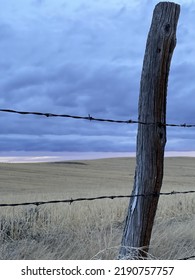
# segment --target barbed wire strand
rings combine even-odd
[[[37,206],[45,204],[65,203],[69,203],[70,205],[74,202],[84,201],[88,201],[104,199],[128,198],[135,197],[141,197],[156,196],[167,195],[186,194],[195,193],[195,191],[185,191],[181,192],[177,191],[171,191],[173,192],[165,193],[152,193],[148,194],[128,195],[106,196],[93,197],[87,198],[81,198],[61,200],[47,201],[28,202],[20,203],[12,203],[0,204],[0,207],[5,207],[9,206],[14,207],[16,206],[35,205]],[[110,119],[96,118],[92,117],[89,113],[87,117],[79,116],[64,114],[58,114],[48,113],[36,112],[22,111],[18,111],[10,109],[0,109],[0,112],[12,113],[26,115],[35,115],[49,117],[58,117],[67,118],[80,119],[92,121],[106,122],[115,123],[138,124],[149,125],[154,125],[155,123],[148,123],[135,120],[116,120]],[[156,123],[160,126],[179,127],[184,127],[186,128],[195,127],[195,124],[185,124],[187,123],[180,124],[176,124],[160,123]],[[194,256],[191,256],[179,259],[177,260],[187,260],[195,258],[195,254]]]
[[[92,117],[89,113],[87,117],[75,115],[61,114],[48,113],[36,112],[22,111],[18,111],[10,109],[0,109],[0,112],[12,113],[16,114],[27,115],[33,115],[49,117],[58,117],[67,118],[80,119],[92,121],[106,122],[115,123],[137,124],[150,125],[159,124],[157,125],[162,126],[177,127],[181,127],[190,128],[195,127],[195,124],[190,124],[182,123],[184,124],[160,123],[161,122],[155,123],[149,123],[136,120],[130,120],[132,119],[126,120],[116,120],[110,119],[96,118]]]
[[[125,198],[138,197],[144,197],[155,196],[153,197],[161,196],[181,194],[190,194],[195,193],[195,191],[171,191],[173,192],[159,193],[150,193],[146,194],[128,195],[119,195],[105,196],[82,198],[60,200],[44,201],[29,202],[17,203],[4,203],[0,204],[0,207],[5,207],[10,206],[14,207],[16,206],[35,205],[37,206],[45,204],[67,203],[72,204],[73,202],[84,201],[89,201],[107,199]]]
[[[195,258],[195,254],[194,256],[191,256],[179,259],[177,260],[187,260]]]
[[[64,200],[46,201],[32,202],[22,203],[4,204],[0,204],[0,207],[12,206],[36,205],[37,206],[44,204],[63,203],[68,203],[72,204],[74,202],[83,201],[96,200],[109,198],[108,199],[122,198],[139,197],[157,196],[164,195],[189,194],[192,193],[195,193],[195,191],[171,191],[173,192],[161,193],[152,193],[146,194],[128,195],[109,196],[92,197],[88,198],[84,198],[70,199]],[[183,258],[177,260],[187,260],[194,259],[195,257],[195,255],[194,255]]]

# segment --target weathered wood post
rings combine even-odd
[[[163,176],[164,153],[164,149],[166,141],[166,125],[162,125],[166,123],[166,102],[168,79],[169,70],[172,56],[176,43],[176,29],[180,11],[180,5],[169,2],[161,2],[154,8],[153,17],[147,41],[141,79],[139,103],[139,122],[148,123],[138,125],[137,143],[136,154],[136,166],[133,193],[135,195],[140,194],[159,193],[161,188]],[[132,197],[130,200],[119,255],[119,259],[139,259],[147,256],[153,224],[157,207],[159,196]]]

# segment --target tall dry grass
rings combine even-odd
[[[51,205],[35,207],[30,207],[15,209],[7,209],[1,214],[0,223],[0,259],[116,259],[120,245],[124,222],[128,201],[122,199],[118,200],[110,201],[83,202],[70,205]],[[166,200],[162,199],[157,213],[151,241],[150,258],[155,259],[179,259],[194,254],[195,250],[195,211],[194,198],[188,194],[188,197],[181,197],[177,200],[171,199]]]
[[[36,206],[10,207],[0,208],[0,259],[116,259],[118,255],[128,203],[128,199],[117,199],[111,200],[107,200],[72,203],[71,205],[62,203]],[[54,164],[0,164],[0,190],[1,196],[0,203],[6,203],[61,199],[102,195],[130,194],[133,183],[135,159],[105,159],[99,160]],[[185,194],[187,195],[173,195],[160,198],[150,245],[149,257],[153,259],[179,259],[195,254],[195,195]],[[162,191],[180,191],[194,189],[195,159],[179,158],[165,159],[165,173]]]

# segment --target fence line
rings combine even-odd
[[[90,197],[86,198],[86,197],[82,198],[70,199],[63,200],[43,201],[32,202],[16,203],[4,203],[0,204],[0,207],[5,207],[9,206],[12,207],[29,205],[33,205],[37,206],[45,204],[68,203],[71,205],[73,202],[86,201],[100,200],[105,199],[128,198],[135,197],[146,197],[144,198],[151,196],[164,196],[180,194],[190,194],[195,193],[195,191],[189,190],[191,191],[178,191],[155,193],[142,194],[132,195],[122,195],[108,196]],[[25,115],[35,115],[49,117],[58,117],[67,118],[80,119],[92,121],[106,122],[115,123],[138,124],[148,125],[152,125],[156,124],[160,126],[178,127],[182,127],[189,128],[195,127],[195,124],[185,124],[187,123],[179,124],[172,124],[157,122],[159,123],[149,123],[143,122],[136,120],[115,120],[111,119],[95,118],[93,117],[89,114],[87,117],[62,114],[44,113],[40,112],[18,111],[10,109],[0,109],[0,112],[11,113]],[[177,260],[187,260],[194,259],[195,255],[194,255],[183,258]]]
[[[99,200],[106,199],[127,198],[136,197],[143,197],[145,198],[151,196],[155,196],[153,197],[160,196],[164,196],[180,194],[186,194],[195,193],[195,191],[189,190],[191,191],[174,191],[170,192],[152,193],[145,194],[129,195],[121,195],[109,196],[105,196],[82,198],[60,200],[46,201],[28,202],[20,203],[0,204],[0,207],[5,207],[10,206],[14,207],[16,206],[33,205],[40,206],[38,205],[48,204],[65,203],[69,203],[70,205],[74,202],[85,201]]]
[[[13,207],[18,206],[31,205],[35,205],[37,206],[45,204],[68,203],[71,205],[73,202],[84,201],[88,201],[104,199],[108,198],[109,199],[121,198],[140,197],[159,196],[163,195],[167,195],[186,194],[195,193],[195,191],[171,191],[173,192],[161,193],[142,194],[134,195],[127,195],[109,196],[92,197],[88,198],[80,198],[63,200],[47,201],[34,202],[24,203],[3,204],[0,204],[0,207],[12,206]],[[183,258],[177,259],[178,260],[187,260],[194,259],[195,257],[195,255],[194,255]]]
[[[87,117],[64,114],[45,113],[41,112],[36,112],[22,111],[18,111],[10,109],[0,109],[0,112],[12,113],[16,114],[27,115],[35,115],[49,117],[58,117],[67,118],[80,119],[92,121],[93,121],[116,123],[136,124],[151,125],[158,124],[159,126],[176,127],[181,127],[190,128],[195,127],[195,124],[189,124],[185,123],[181,124],[163,123],[159,122],[157,123],[153,123],[143,122],[136,120],[130,120],[132,119],[126,120],[116,120],[110,119],[96,118],[92,117],[89,113]]]

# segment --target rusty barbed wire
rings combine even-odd
[[[158,197],[156,196],[161,196],[181,194],[186,194],[195,193],[195,191],[189,190],[191,191],[178,191],[155,193],[142,194],[132,195],[116,195],[108,196],[90,197],[78,198],[72,199],[74,198],[62,200],[43,201],[30,202],[16,203],[4,203],[0,204],[0,207],[5,207],[9,206],[13,207],[18,206],[33,205],[40,206],[38,205],[48,204],[65,203],[69,203],[70,205],[74,202],[85,201],[89,201],[107,199],[125,198],[138,197],[143,197],[145,198],[151,196]]]
[[[33,115],[49,117],[54,117],[69,118],[86,120],[93,121],[105,122],[116,123],[136,124],[151,125],[157,124],[160,126],[177,127],[181,127],[190,128],[195,127],[195,124],[189,124],[185,123],[181,124],[163,123],[157,122],[159,123],[149,123],[136,120],[130,120],[132,119],[126,120],[117,120],[111,119],[95,118],[88,114],[88,116],[83,116],[63,114],[46,113],[40,112],[19,111],[18,111],[10,109],[0,109],[0,112],[11,113],[25,115]]]

